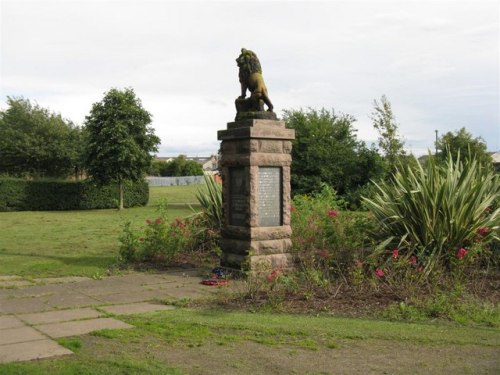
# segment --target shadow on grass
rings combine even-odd
[[[117,258],[114,256],[105,255],[101,256],[80,256],[76,257],[68,256],[46,255],[30,254],[31,253],[23,254],[15,253],[11,253],[3,251],[0,254],[8,256],[37,259],[44,260],[52,260],[70,266],[93,267],[107,267],[117,262]]]

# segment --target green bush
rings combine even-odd
[[[449,154],[446,164],[440,165],[431,156],[425,168],[419,165],[415,171],[410,168],[401,170],[394,174],[393,179],[378,185],[378,193],[373,199],[365,199],[365,204],[380,224],[380,234],[385,241],[385,245],[399,248],[399,255],[407,259],[414,257],[423,267],[423,274],[428,277],[435,269],[454,270],[462,263],[480,255],[481,250],[487,250],[492,242],[498,241],[498,229],[500,222],[500,209],[493,207],[500,194],[500,176],[489,169],[482,166],[473,158],[462,162],[459,157],[455,162]],[[384,245],[380,249],[385,252]]]
[[[356,260],[364,258],[364,254],[371,245],[370,233],[375,230],[374,220],[365,212],[351,212],[340,209],[345,206],[345,202],[338,197],[334,189],[326,184],[322,184],[321,192],[311,195],[296,195],[293,199],[291,211],[292,238],[293,250],[297,260],[305,269],[310,268],[316,269],[318,266],[328,274],[335,275],[345,275],[349,269]]]
[[[90,180],[80,181],[34,180],[28,180],[8,178],[0,178],[0,211],[27,211],[56,210],[100,209],[117,207],[118,187],[114,185],[100,186]],[[146,182],[126,183],[124,198],[126,207],[142,206],[147,204],[149,197],[149,188]]]

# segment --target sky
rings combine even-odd
[[[418,157],[434,147],[435,136],[464,127],[476,137],[483,137],[490,151],[500,151],[500,88],[499,84],[500,2],[486,0],[352,1],[251,1],[67,0],[0,0],[0,109],[6,109],[6,97],[25,97],[82,126],[94,102],[100,101],[109,89],[132,87],[144,106],[153,116],[153,127],[160,138],[159,156],[207,156],[218,152],[217,130],[225,129],[235,116],[234,100],[239,94],[238,70],[235,61],[242,47],[253,50],[259,57],[269,94],[278,117],[286,110],[326,109],[354,116],[358,138],[370,145],[377,142],[377,133],[370,118],[374,102],[385,94],[390,102],[407,149]]]

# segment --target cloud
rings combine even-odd
[[[332,109],[350,114],[357,118],[358,136],[368,142],[377,138],[369,117],[373,100],[386,93],[400,124],[400,131],[416,154],[434,145],[435,128],[442,132],[466,126],[475,135],[485,138],[491,151],[500,149],[499,124],[499,4],[494,2],[480,1],[453,2],[444,0],[428,1],[352,1],[318,2],[190,1],[186,2],[152,1],[15,1],[3,0],[1,4],[1,87],[0,108],[4,108],[7,95],[22,95],[56,111],[82,125],[91,105],[112,87],[133,87],[145,106],[153,115],[153,124],[162,141],[161,152],[169,155],[181,153],[210,154],[218,150],[216,132],[234,119],[234,100],[239,93],[235,59],[241,47],[255,50],[261,60],[267,85],[278,115],[285,109],[310,107]]]

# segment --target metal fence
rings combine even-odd
[[[189,185],[202,184],[204,181],[204,176],[193,176],[171,177],[155,177],[149,176],[151,177],[146,177],[147,183],[148,181],[149,186],[168,186]]]

